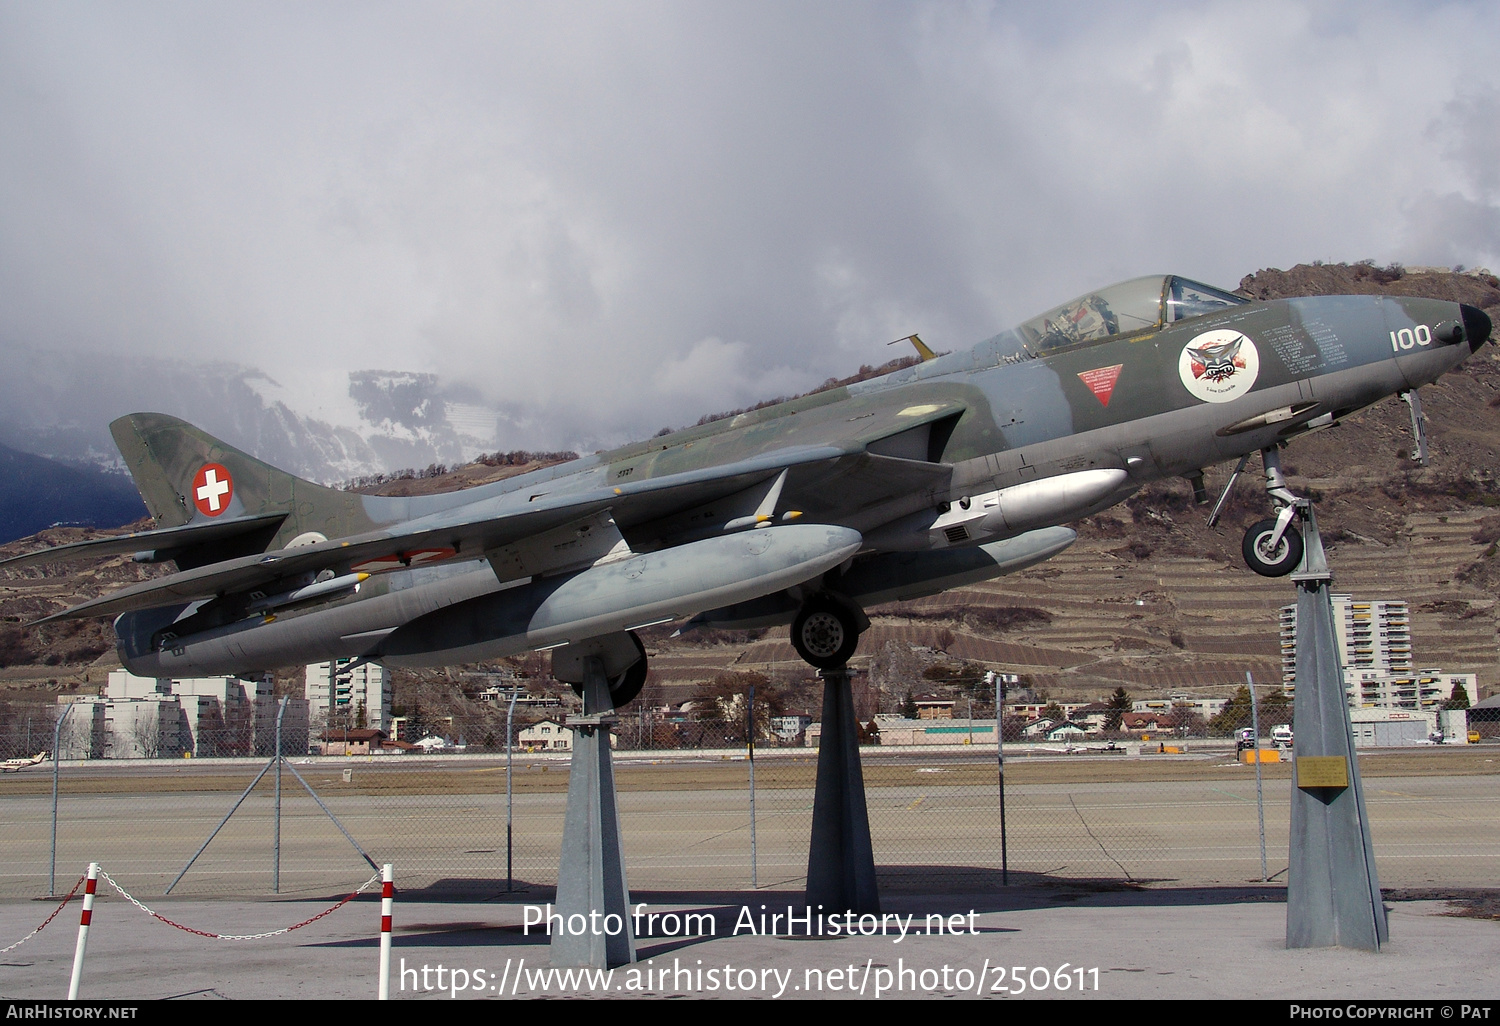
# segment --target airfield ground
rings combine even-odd
[[[812,753],[780,753],[757,760],[757,885],[750,885],[747,764],[717,754],[619,757],[620,802],[632,896],[655,912],[711,912],[718,927],[715,937],[645,936],[639,954],[652,967],[755,969],[757,997],[819,984],[811,996],[849,996],[828,973],[854,964],[870,997],[883,969],[933,970],[886,997],[955,992],[939,980],[944,966],[970,980],[1000,964],[1055,981],[1040,997],[1500,998],[1500,979],[1487,970],[1500,954],[1493,885],[1500,862],[1499,749],[1483,746],[1367,753],[1360,756],[1380,875],[1392,911],[1391,944],[1380,954],[1338,950],[1288,952],[1284,946],[1288,768],[1264,767],[1268,882],[1260,882],[1254,774],[1225,751],[1184,756],[1014,755],[1007,760],[1009,886],[1002,884],[994,752],[867,752],[864,765],[885,912],[968,916],[977,932],[950,936],[819,938],[730,934],[743,908],[778,911],[801,900],[812,799]],[[498,760],[297,760],[295,767],[373,858],[395,864],[398,886],[396,954],[409,968],[466,967],[470,997],[497,996],[499,975],[547,968],[546,939],[521,932],[526,908],[550,902],[561,836],[567,762],[530,756],[516,762],[512,891],[506,889],[504,767]],[[271,894],[272,797],[264,780],[169,897],[162,892],[253,777],[257,764],[204,762],[65,766],[60,775],[58,890],[66,892],[90,859],[167,918],[209,933],[256,933],[308,919],[369,878],[370,870],[288,773],[284,777],[280,894]],[[152,921],[104,885],[91,936],[84,994],[93,997],[370,997],[375,989],[377,905],[369,895],[292,935],[226,945]],[[50,831],[50,774],[29,771],[0,778],[0,943],[19,939],[57,905],[44,899]],[[77,905],[0,964],[0,988],[11,998],[56,998],[66,991]],[[516,995],[583,994],[587,988],[529,976]],[[406,975],[396,997],[439,997],[432,973]],[[1086,968],[1085,990],[1057,991],[1054,970]],[[653,994],[701,993],[687,976],[648,984]],[[620,997],[635,994],[622,969],[611,985]]]

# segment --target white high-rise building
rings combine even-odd
[[[305,693],[312,722],[319,727],[367,728],[381,730],[391,735],[391,707],[392,701],[389,671],[376,663],[362,663],[349,670],[350,658],[311,664],[306,667]]]
[[[1346,683],[1358,680],[1361,673],[1385,676],[1412,672],[1413,668],[1409,608],[1405,600],[1356,601],[1349,595],[1334,594],[1332,598],[1335,632]],[[1295,683],[1296,649],[1296,605],[1282,607],[1280,615],[1280,631],[1284,685],[1290,689]]]
[[[1332,595],[1334,623],[1348,701],[1351,708],[1436,710],[1451,697],[1458,686],[1462,686],[1472,702],[1476,691],[1476,675],[1414,668],[1408,604],[1404,600],[1356,601],[1349,595]],[[1280,631],[1284,687],[1288,694],[1295,692],[1296,638],[1296,606],[1291,604],[1280,609]]]

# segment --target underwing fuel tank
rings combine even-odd
[[[372,656],[387,666],[418,666],[482,660],[539,648],[553,647],[685,616],[704,609],[745,601],[795,586],[838,566],[861,549],[862,537],[856,530],[837,526],[808,524],[772,527],[708,539],[589,568],[569,576],[546,578],[462,602],[419,618],[392,632]]]
[[[919,598],[1012,573],[1053,557],[1071,545],[1078,536],[1072,529],[1058,526],[1031,531],[1020,536],[979,545],[928,552],[891,552],[860,557],[847,572],[824,579],[828,587],[854,600],[861,607]],[[689,625],[729,629],[755,629],[790,623],[800,603],[783,592],[747,602],[708,611],[694,618]]]
[[[157,643],[186,609],[178,606],[127,612],[116,620],[120,659],[130,671],[142,676],[202,676],[259,672],[274,666],[355,657],[375,658],[392,665],[431,666],[558,645],[752,598],[795,586],[838,566],[861,548],[861,534],[844,527],[801,524],[769,527],[727,535],[591,567],[576,573],[501,585],[487,563],[418,587],[344,602],[267,622],[257,616]]]
[[[1058,475],[960,499],[943,510],[931,510],[907,517],[871,533],[867,539],[869,547],[889,551],[916,551],[970,544],[977,540],[1011,537],[1040,528],[1071,522],[1118,502],[1133,489],[1128,473],[1123,469],[1103,468]]]

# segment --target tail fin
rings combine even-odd
[[[286,519],[272,537],[265,538],[255,551],[263,551],[267,542],[278,548],[304,533],[315,532],[328,539],[367,530],[370,525],[354,495],[293,477],[174,417],[156,413],[136,413],[112,422],[110,430],[140,493],[158,528],[231,520],[274,513],[286,513]]]

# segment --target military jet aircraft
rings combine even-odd
[[[814,667],[836,668],[854,654],[869,604],[924,595],[1016,570],[1054,555],[1077,537],[1066,525],[1118,503],[1150,481],[1184,475],[1204,502],[1203,468],[1260,452],[1274,516],[1249,529],[1242,548],[1252,569],[1269,576],[1289,573],[1302,557],[1294,501],[1279,470],[1278,447],[1394,393],[1410,394],[1460,363],[1490,337],[1491,322],[1478,308],[1413,297],[1348,296],[1258,301],[1168,274],[1101,288],[963,351],[939,357],[916,341],[923,362],[895,372],[465,491],[405,498],[364,496],[298,480],[173,417],[143,412],[115,421],[112,434],[158,527],[146,532],[64,546],[8,560],[2,567],[131,552],[140,562],[175,562],[177,572],[105,595],[47,618],[113,615],[122,662],[143,677],[248,674],[276,666],[352,657],[395,666],[444,665],[550,648],[557,677],[578,684],[587,659],[601,659],[617,706],[635,696],[646,676],[646,656],[635,629],[690,618],[689,625],[758,626],[790,623],[792,644]]]

